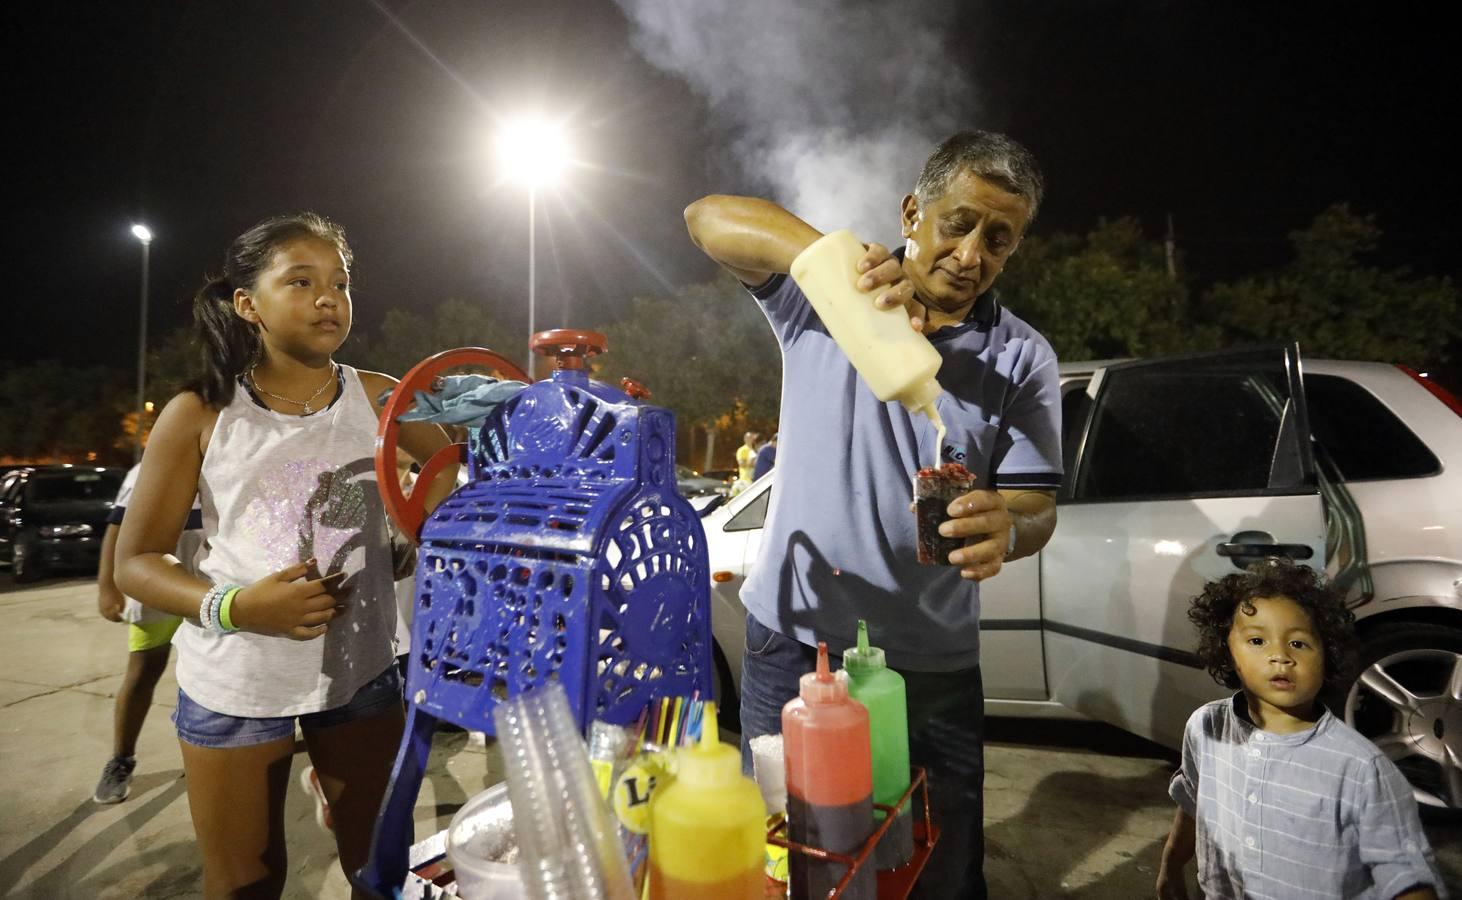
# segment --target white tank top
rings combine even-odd
[[[199,475],[199,491],[206,544],[197,568],[211,582],[244,585],[315,556],[322,576],[344,571],[343,615],[337,615],[324,636],[308,641],[244,632],[221,635],[204,631],[195,620],[186,620],[176,635],[178,685],[190,698],[209,710],[240,717],[288,717],[340,707],[392,663],[392,640],[396,618],[391,553],[383,508],[373,468],[377,415],[354,369],[341,365],[342,397],[328,409],[307,417],[285,415],[257,405],[241,386],[218,416]]]

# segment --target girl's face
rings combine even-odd
[[[1309,725],[1314,711],[1314,701],[1324,682],[1324,648],[1306,611],[1288,597],[1257,598],[1237,608],[1228,638],[1228,649],[1259,725],[1269,730],[1301,730]]]
[[[286,355],[311,365],[324,365],[348,336],[352,320],[349,273],[339,248],[333,242],[311,237],[301,237],[280,245],[250,291],[240,289],[235,292],[235,307],[239,315],[259,327],[261,340],[268,352]]]

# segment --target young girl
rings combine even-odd
[[[204,372],[194,387],[169,401],[151,435],[128,514],[118,537],[116,581],[122,590],[152,607],[187,618],[177,633],[179,697],[175,716],[203,868],[205,897],[278,897],[285,881],[284,807],[297,721],[332,815],[341,865],[348,875],[364,863],[404,721],[400,684],[391,653],[394,621],[392,557],[373,462],[379,398],[395,381],[333,362],[351,324],[350,251],[340,227],[311,213],[266,219],[237,238],[227,252],[222,276],[209,281],[194,299],[195,317],[203,346]],[[165,557],[176,544],[196,492],[201,501],[207,543],[193,576]],[[439,426],[416,424],[401,427],[401,447],[422,461],[448,441]],[[429,506],[452,489],[454,471],[434,484]]]
[[[1239,693],[1197,709],[1185,728],[1181,768],[1173,777],[1169,792],[1180,807],[1164,850],[1156,887],[1159,899],[1187,898],[1182,869],[1197,853],[1199,883],[1206,900],[1241,897],[1430,900],[1445,896],[1408,782],[1377,746],[1329,713],[1316,698],[1323,688],[1342,684],[1354,643],[1353,617],[1340,596],[1311,569],[1273,560],[1244,574],[1234,574],[1208,584],[1188,614],[1201,633],[1199,653],[1215,678]]]

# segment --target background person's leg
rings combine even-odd
[[[901,673],[906,680],[910,725],[910,762],[925,768],[929,780],[931,815],[943,834],[911,897],[920,899],[945,898],[985,900],[987,893],[983,870],[984,701],[979,667],[954,673]]]
[[[156,686],[166,670],[170,654],[171,644],[164,644],[149,649],[130,652],[126,674],[116,697],[114,709],[114,734],[113,757],[134,757],[137,741],[148,714]]]
[[[209,900],[280,897],[287,875],[287,854],[285,842],[284,805],[294,747],[293,735],[246,747],[206,748],[180,741],[187,786],[189,806],[203,863],[203,896]]]

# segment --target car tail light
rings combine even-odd
[[[1407,366],[1398,364],[1397,367],[1435,396],[1456,414],[1462,417],[1462,401],[1445,388],[1431,379],[1424,377],[1417,371]]]
[[[732,572],[723,570],[712,573],[712,580],[717,583],[725,583],[731,581],[734,577]]]

